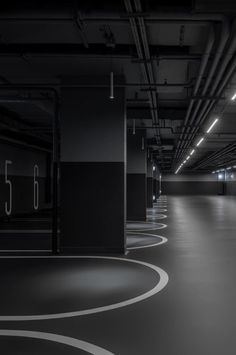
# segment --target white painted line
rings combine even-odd
[[[71,347],[82,350],[90,354],[97,355],[114,355],[114,353],[112,353],[104,349],[90,343],[77,339],[69,337],[51,333],[48,333],[36,331],[16,330],[0,329],[0,336],[19,337],[38,339],[43,340],[50,341],[70,346]]]
[[[52,252],[52,250],[50,249],[45,249],[41,250],[37,249],[33,250],[35,249],[24,249],[26,250],[22,249],[11,250],[13,249],[6,250],[8,249],[2,250],[0,248],[0,253],[4,253],[11,252],[9,253],[15,252],[13,253],[22,252],[44,252],[44,253],[48,252]]]
[[[160,214],[156,213],[158,214],[152,213],[154,214],[150,213],[148,215],[147,213],[147,218],[154,219],[158,219],[156,220],[163,219],[167,218],[167,215],[163,214]]]
[[[102,312],[109,311],[120,308],[124,307],[140,302],[153,296],[159,292],[167,285],[169,278],[167,273],[162,269],[152,264],[136,260],[130,259],[120,258],[114,257],[92,256],[75,256],[74,258],[83,259],[93,259],[112,260],[119,261],[141,265],[154,271],[160,278],[155,286],[150,290],[136,297],[123,301],[109,305],[105,306],[99,307],[78,311],[67,312],[61,313],[48,314],[34,315],[22,315],[0,316],[0,321],[27,321],[42,320],[57,319],[75,317],[94,314]],[[22,258],[41,258],[39,259],[48,258],[59,258],[56,256],[9,256],[4,256],[0,258],[15,258],[13,259]],[[63,258],[67,258],[66,256]],[[73,256],[69,257],[73,258]]]
[[[12,221],[17,222],[25,221],[28,222],[48,222],[52,221],[52,218],[25,218],[16,217],[12,218]]]
[[[126,221],[129,223],[142,224],[153,225],[153,227],[146,227],[148,228],[143,227],[136,229],[128,229],[127,227],[127,232],[136,232],[143,231],[156,230],[163,229],[167,227],[167,225],[163,223],[158,223],[150,221],[146,222],[136,221]]]
[[[155,210],[158,212],[166,212],[169,210],[162,208],[156,208]]]
[[[135,232],[137,233],[131,232],[127,232],[127,236],[130,235],[138,235],[151,236],[156,238],[160,238],[162,240],[159,242],[147,245],[132,247],[127,247],[127,250],[132,250],[146,248],[157,246],[167,243],[168,239],[164,237],[161,236],[148,233],[143,233]]]
[[[13,230],[8,229],[4,230],[0,230],[0,234],[45,234],[52,233],[52,230],[42,230],[44,229],[40,230],[18,230],[20,229]]]
[[[165,204],[166,205],[162,204],[164,205],[157,205],[153,207],[155,208],[167,208],[169,207]]]

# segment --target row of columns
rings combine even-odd
[[[106,88],[97,89],[91,88],[66,88],[62,90],[61,117],[61,144],[60,207],[60,247],[62,252],[71,253],[124,253],[126,248],[126,219],[146,221],[146,207],[151,207],[154,201],[158,196],[160,188],[157,182],[159,178],[158,169],[147,157],[146,138],[146,130],[139,130],[134,134],[126,131],[125,93],[123,88],[116,89],[115,98],[111,100]]]

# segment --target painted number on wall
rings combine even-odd
[[[39,206],[39,181],[38,183],[37,179],[39,175],[39,169],[38,165],[34,165],[34,209],[37,210],[38,210]]]
[[[12,164],[12,161],[8,160],[6,160],[5,163],[5,184],[8,185],[9,191],[9,196],[8,201],[5,201],[5,212],[8,216],[11,215],[12,211],[12,184],[9,178],[8,177],[8,166]]]
[[[7,185],[8,191],[9,191],[7,200],[5,202],[5,211],[6,215],[10,216],[12,212],[12,202],[13,198],[12,189],[12,182],[9,177],[9,172],[10,166],[13,162],[9,160],[5,160],[5,184]],[[33,185],[34,192],[33,197],[33,204],[34,210],[38,210],[39,206],[39,180],[38,182],[39,174],[39,167],[36,163],[34,166]]]

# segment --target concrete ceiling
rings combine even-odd
[[[236,47],[233,43],[236,31],[234,21],[236,10],[235,1],[226,1],[222,7],[222,1],[196,1],[180,0],[177,5],[176,1],[131,1],[127,0],[118,2],[72,1],[47,1],[47,6],[39,2],[22,1],[13,5],[8,3],[0,6],[0,83],[23,83],[60,85],[65,78],[71,77],[80,79],[86,75],[103,76],[109,87],[109,74],[112,69],[116,77],[125,76],[126,87],[128,129],[132,129],[135,120],[136,129],[146,127],[149,150],[163,171],[175,171],[193,148],[198,140],[205,132],[215,117],[219,117],[219,121],[212,132],[185,165],[182,170],[209,170],[225,166],[235,158],[233,148],[236,136],[236,103],[230,100],[236,89],[236,77],[233,68]],[[8,94],[6,90],[0,102],[0,113],[42,129],[45,136],[45,126],[52,127],[52,101],[41,94],[26,102],[3,100]],[[212,106],[207,114],[199,115],[205,103]],[[230,69],[231,72],[221,90],[217,93]],[[229,35],[223,46],[221,41],[226,34],[226,28]],[[219,72],[221,75],[214,91],[213,89]],[[226,147],[232,145],[230,156]],[[202,64],[206,58],[206,63],[201,73]],[[18,99],[23,93],[15,92]],[[187,113],[191,104],[191,109],[188,118]],[[217,153],[218,159],[212,156]],[[223,66],[225,58],[228,62]]]

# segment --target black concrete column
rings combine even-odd
[[[125,248],[126,185],[126,129],[124,89],[115,89],[115,96],[113,100],[109,99],[109,88],[91,88],[71,89],[62,90],[61,150],[61,251],[76,253],[111,252],[123,253]]]
[[[147,161],[147,206],[148,208],[152,208],[153,206],[153,166],[154,166],[151,160],[149,158]]]
[[[147,194],[146,179],[147,173],[146,150],[145,140],[146,138],[146,133],[144,130],[140,130],[135,134],[129,133],[127,139],[127,220],[146,220]]]

